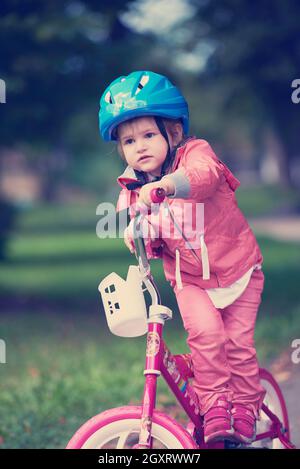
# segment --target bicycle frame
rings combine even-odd
[[[162,374],[166,382],[189,417],[197,429],[200,433],[200,437],[203,441],[201,425],[199,425],[200,419],[198,401],[196,394],[189,382],[178,370],[175,358],[168,349],[162,338],[163,324],[156,322],[150,322],[147,337],[146,360],[144,373],[145,375],[145,383],[142,403],[141,430],[138,448],[151,448],[151,432],[152,418],[156,400],[156,390],[157,378]],[[153,318],[153,321],[158,320]]]
[[[190,422],[187,428],[192,433],[199,448],[226,448],[226,442],[220,442],[208,445],[204,443],[203,432],[203,419],[201,415],[197,396],[189,380],[193,375],[192,363],[190,354],[178,355],[172,355],[162,338],[165,320],[171,319],[172,313],[170,309],[162,305],[159,291],[151,274],[149,262],[146,254],[144,241],[141,235],[134,239],[140,272],[143,278],[143,282],[151,296],[152,302],[149,311],[145,367],[144,371],[145,381],[142,403],[141,425],[139,439],[139,443],[135,445],[135,449],[148,449],[152,447],[151,434],[152,420],[156,402],[157,378],[162,375],[170,389],[189,418]],[[255,441],[278,438],[287,450],[295,447],[289,440],[289,434],[283,427],[280,421],[264,403],[261,410],[267,415],[271,422],[271,426],[269,430],[256,436]],[[272,379],[273,385],[277,387],[281,396],[279,387],[267,370],[260,369],[260,377]],[[142,215],[139,211],[134,220],[134,234],[139,230]]]

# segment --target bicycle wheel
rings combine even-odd
[[[68,443],[67,449],[129,449],[138,443],[139,437],[140,427],[141,407],[135,406],[128,406],[111,409],[106,411],[93,417],[80,427]],[[161,412],[155,410],[153,415],[152,432],[152,447],[158,449],[198,449],[196,444],[189,433],[174,420]]]
[[[266,369],[260,369],[260,377],[262,386],[266,389],[266,394],[263,402],[275,416],[276,415],[282,424],[286,438],[289,439],[289,425],[287,409],[283,395],[277,383],[271,374]],[[266,439],[257,441],[251,444],[255,447],[262,447],[272,449],[284,449],[285,447],[278,438],[273,439]],[[268,416],[261,410],[261,417],[257,424],[257,434],[263,433],[269,430],[272,424],[272,423]]]

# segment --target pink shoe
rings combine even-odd
[[[207,412],[204,416],[204,439],[205,443],[209,443],[221,440],[227,439],[231,439],[234,433],[234,430],[232,426],[232,417],[230,411],[231,405],[225,397],[221,396],[215,403]]]
[[[244,405],[239,404],[235,404],[231,412],[234,419],[233,425],[234,429],[234,438],[239,441],[248,444],[252,443],[255,438],[256,434],[256,418],[252,410],[248,407]]]

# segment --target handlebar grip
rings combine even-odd
[[[162,203],[166,196],[166,191],[162,188],[155,188],[151,190],[150,195],[151,201],[154,203]]]

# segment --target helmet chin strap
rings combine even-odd
[[[161,173],[159,177],[159,179],[164,175],[170,163],[171,156],[171,152],[169,140],[167,132],[162,118],[157,116],[154,116],[157,126],[160,132],[166,141],[168,146],[168,150],[167,153],[166,158],[161,168]]]

